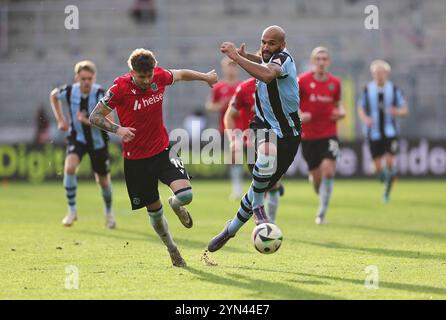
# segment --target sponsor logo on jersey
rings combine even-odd
[[[325,103],[332,103],[334,101],[333,97],[329,96],[321,95],[311,94],[309,99],[311,102],[315,102],[317,101]]]
[[[282,62],[280,58],[276,58],[278,59],[274,59],[272,62],[276,63],[280,65],[282,65]]]
[[[135,100],[134,106],[133,108],[135,111],[141,109],[142,106],[141,103],[140,104],[138,100]]]
[[[163,100],[163,93],[160,93],[156,95],[152,95],[151,97],[147,98],[142,98],[141,101],[137,99],[135,100],[134,105],[133,107],[134,111],[139,110],[143,107],[147,107],[151,105],[159,102]]]

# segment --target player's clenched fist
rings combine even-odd
[[[235,59],[238,54],[238,51],[233,42],[223,42],[220,49],[222,53],[226,54],[229,58],[234,59]]]
[[[218,82],[218,76],[214,69],[213,69],[206,74],[207,78],[207,82],[211,88]]]
[[[58,124],[58,129],[62,131],[67,131],[69,128],[69,124],[65,121],[59,121]]]
[[[121,137],[122,141],[127,143],[134,139],[135,135],[133,132],[137,131],[136,130],[135,128],[127,127],[121,127],[116,131],[117,135]]]

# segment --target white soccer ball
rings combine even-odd
[[[270,223],[264,223],[257,225],[254,229],[252,233],[252,239],[254,246],[259,253],[267,254],[271,254],[275,252],[280,248],[283,238],[282,233],[278,226],[274,224]]]

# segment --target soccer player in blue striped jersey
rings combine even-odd
[[[360,119],[363,124],[363,131],[368,140],[369,145],[374,165],[375,172],[385,184],[383,200],[386,204],[390,198],[391,188],[397,174],[395,161],[395,157],[398,150],[398,137],[399,129],[396,122],[396,118],[404,117],[408,115],[408,108],[400,89],[392,82],[388,80],[391,69],[390,65],[386,62],[382,60],[376,60],[371,63],[370,69],[373,79],[363,90],[358,106],[358,114]]]
[[[256,224],[260,224],[268,221],[264,206],[264,198],[265,192],[276,184],[292,163],[297,153],[300,142],[300,120],[298,115],[299,103],[299,92],[296,69],[294,60],[286,48],[285,32],[280,26],[270,26],[263,31],[261,39],[261,57],[256,55],[247,53],[243,43],[238,50],[232,42],[224,42],[220,50],[256,79],[256,116],[250,127],[255,131],[257,157],[252,174],[253,180],[249,190],[242,199],[240,207],[234,218],[228,222],[222,232],[212,239],[208,245],[208,251],[213,252],[219,250],[230,238],[234,237],[237,231],[254,215]]]
[[[76,200],[77,180],[76,173],[83,156],[88,152],[96,180],[102,191],[105,208],[106,227],[112,229],[116,227],[115,221],[112,210],[112,189],[109,169],[108,136],[106,132],[91,126],[88,117],[99,101],[104,95],[104,91],[99,84],[95,83],[96,75],[96,67],[93,62],[87,60],[78,62],[75,66],[75,83],[71,85],[65,85],[53,90],[50,95],[50,99],[53,111],[57,121],[59,130],[69,131],[65,162],[63,183],[65,188],[68,205],[68,213],[61,222],[66,226],[71,226],[77,218]],[[67,105],[69,118],[69,122],[66,121],[62,107],[63,102]]]

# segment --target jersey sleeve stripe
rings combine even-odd
[[[110,107],[108,105],[105,101],[103,97],[100,101],[109,111],[113,111],[114,110]]]
[[[167,85],[173,85],[175,82],[175,78],[172,71],[168,69],[165,70],[170,73],[172,77],[172,82],[169,84]]]

